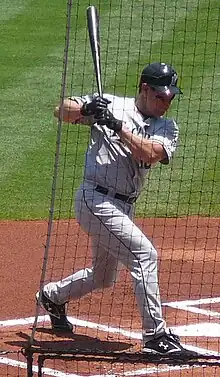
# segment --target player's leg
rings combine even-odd
[[[92,264],[91,268],[84,268],[61,280],[60,281],[48,283],[44,288],[44,292],[49,299],[55,304],[60,305],[67,302],[72,299],[78,299],[98,288],[106,288],[112,286],[116,280],[117,272],[119,268],[119,262],[109,251],[107,245],[101,243],[99,235],[91,235],[92,251]]]
[[[141,231],[137,228],[129,217],[130,213],[130,206],[121,202],[122,208],[118,208],[107,197],[92,190],[81,191],[78,197],[78,202],[79,206],[77,210],[78,219],[83,228],[92,236],[93,242],[93,267],[84,269],[77,272],[60,281],[47,284],[44,288],[45,295],[54,303],[58,305],[62,305],[70,299],[77,299],[97,288],[110,285],[115,280],[115,276],[117,269],[117,260],[130,269],[134,283],[135,292],[138,304],[143,320],[143,327],[146,332],[145,336],[150,339],[157,333],[163,332],[165,324],[162,317],[160,300],[157,277],[157,255],[156,251],[150,242]]]
[[[83,199],[80,203],[79,220],[83,228],[91,234],[100,234],[100,240],[103,245],[105,244],[111,254],[129,269],[134,283],[134,289],[143,323],[143,332],[144,350],[145,352],[164,355],[176,353],[184,357],[194,357],[196,353],[185,349],[181,345],[178,337],[172,333],[167,334],[165,330],[165,322],[162,315],[161,303],[159,293],[157,267],[157,252],[152,244],[136,225],[132,221],[131,207],[123,202],[112,199],[101,194],[97,196],[90,190],[82,190],[81,195]]]
[[[92,238],[92,267],[88,268],[82,269],[60,281],[48,283],[43,289],[40,302],[41,304],[50,316],[52,328],[57,331],[72,331],[73,327],[67,318],[65,305],[71,299],[76,299],[81,297],[95,289],[109,287],[115,282],[119,265],[118,260],[113,255],[109,253],[106,245],[101,245],[99,236],[95,235]]]
[[[99,233],[100,243],[105,246],[114,257],[130,270],[134,283],[134,287],[139,309],[143,319],[144,337],[150,340],[157,334],[158,335],[164,332],[165,322],[162,316],[161,305],[158,285],[157,266],[157,252],[151,243],[138,227],[133,223],[132,219],[131,206],[120,201],[112,199],[93,190],[82,190],[77,197],[79,205],[77,209],[78,220],[83,228],[92,235]]]

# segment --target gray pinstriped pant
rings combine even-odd
[[[136,225],[132,222],[132,206],[119,200],[102,194],[95,191],[93,187],[89,187],[85,188],[81,187],[78,191],[75,203],[77,219],[84,230],[89,233],[92,239],[92,268],[86,268],[77,272],[58,282],[53,282],[46,285],[44,290],[48,297],[54,302],[60,304],[68,301],[71,299],[77,299],[98,288],[111,287],[116,280],[117,274],[121,264],[125,266],[130,271],[134,286],[134,291],[142,320],[143,332],[143,340],[146,341],[164,332],[165,328],[165,322],[162,316],[161,306],[158,283],[157,264],[157,252],[152,244]]]

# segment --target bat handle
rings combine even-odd
[[[103,95],[102,86],[100,82],[98,80],[97,84],[99,97],[103,97]]]

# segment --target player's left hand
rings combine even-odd
[[[101,97],[99,96],[95,96],[90,103],[85,102],[82,107],[80,111],[82,116],[89,116],[93,115],[100,114],[105,110],[107,109],[108,104],[112,103],[106,98]]]
[[[122,127],[122,121],[115,118],[111,112],[107,109],[106,109],[98,116],[96,115],[95,119],[99,125],[105,125],[110,129],[115,130],[113,131],[117,132],[121,131]]]

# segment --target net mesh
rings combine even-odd
[[[167,116],[175,118],[180,127],[180,136],[177,150],[171,163],[167,166],[158,165],[153,169],[135,206],[135,223],[152,242],[158,252],[159,282],[164,317],[168,326],[174,329],[183,342],[195,349],[215,355],[219,352],[219,264],[219,171],[219,114],[220,110],[218,97],[219,87],[219,40],[220,10],[218,1],[158,0],[111,1],[106,2],[100,1],[97,5],[100,17],[101,57],[104,92],[122,96],[134,97],[137,93],[139,74],[146,64],[156,61],[172,64],[179,74],[179,85],[185,94],[174,101]],[[121,268],[112,287],[100,288],[82,297],[69,302],[67,306],[69,318],[74,326],[74,334],[66,336],[54,334],[50,329],[48,318],[43,316],[44,312],[39,316],[35,336],[40,345],[53,344],[53,349],[60,350],[76,349],[81,350],[125,351],[134,352],[140,350],[142,343],[141,317],[138,311],[130,274],[126,269]],[[86,150],[90,139],[90,129],[84,125],[62,123],[55,179],[54,201],[52,227],[48,236],[50,240],[42,284],[61,280],[75,272],[91,267],[91,239],[79,226],[75,218],[74,206],[76,192],[83,179]],[[66,74],[65,97],[97,92],[86,24],[86,1],[77,1],[67,7],[71,10],[70,39]],[[105,365],[97,373],[101,375],[145,375],[147,370],[127,368],[105,372]],[[189,372],[177,367],[166,368],[152,367],[148,374],[159,374],[163,372],[182,376]],[[84,375],[94,374],[95,367],[88,364]],[[198,372],[192,368],[192,376],[203,373],[199,367]],[[82,361],[75,373],[83,373]],[[214,367],[209,375],[218,376]]]

